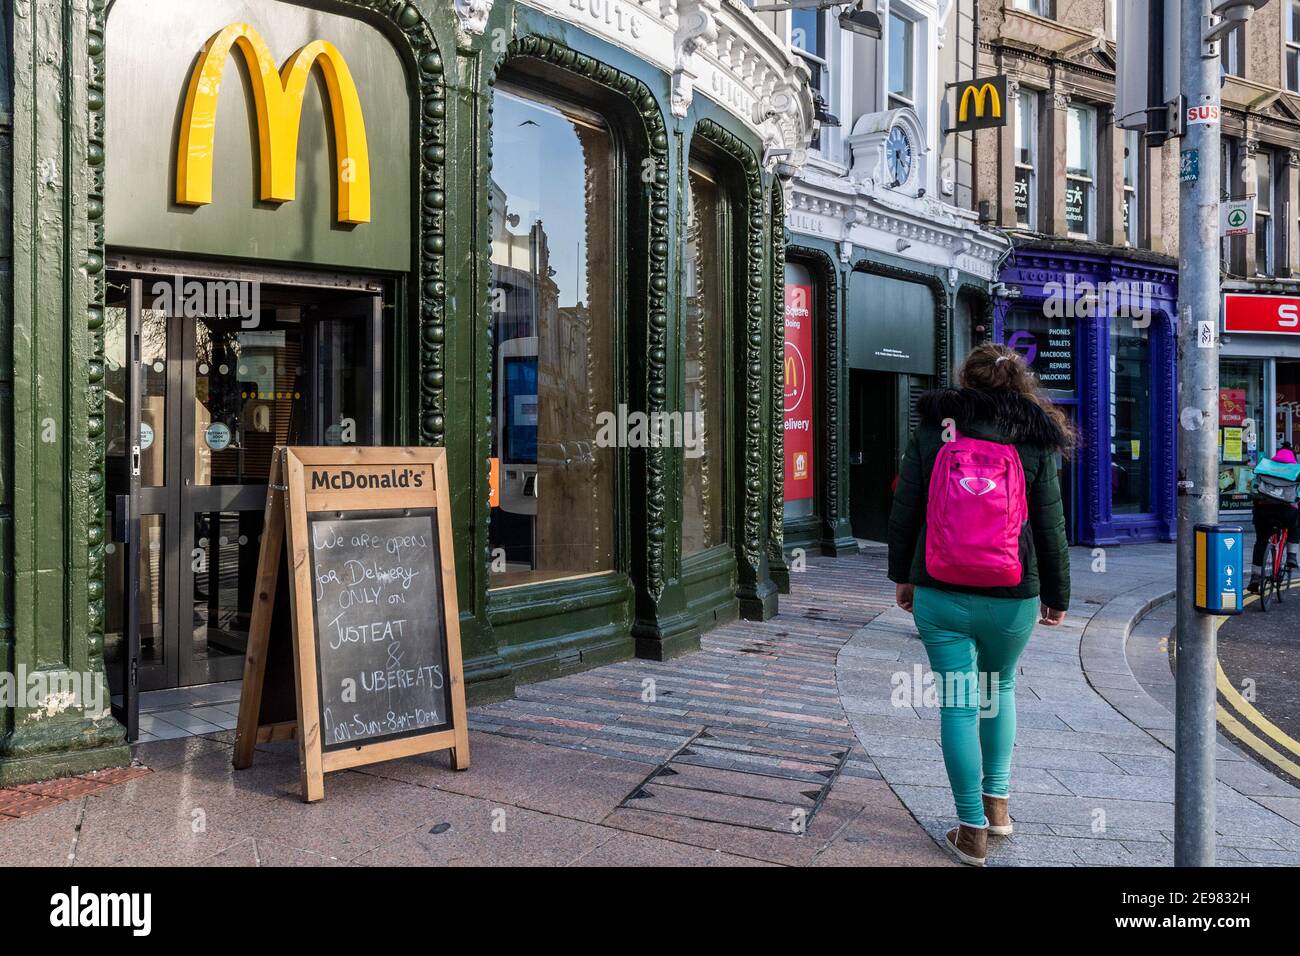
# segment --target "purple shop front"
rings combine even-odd
[[[994,314],[994,339],[1023,353],[1054,400],[1071,415],[1080,434],[1080,445],[1071,460],[1061,460],[1061,475],[1070,539],[1080,545],[1105,546],[1137,541],[1174,540],[1176,529],[1176,320],[1177,268],[1174,259],[1137,250],[1055,241],[1019,245],[999,276],[1008,293],[998,298]]]

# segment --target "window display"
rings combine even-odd
[[[1220,509],[1224,511],[1249,510],[1251,506],[1250,488],[1254,466],[1260,454],[1259,426],[1264,420],[1264,362],[1260,360],[1224,359],[1220,366],[1220,400],[1219,404],[1220,446],[1220,472],[1219,477]]]

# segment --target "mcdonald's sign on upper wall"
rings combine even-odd
[[[988,78],[979,78],[953,84],[954,92],[955,122],[945,131],[958,132],[1006,126],[1012,105],[1008,101],[1008,87],[1006,74]]]
[[[411,257],[413,123],[419,118],[407,69],[389,38],[347,6],[326,10],[304,0],[202,0],[117,0],[109,7],[106,46],[106,240],[112,250],[405,272]],[[142,42],[142,37],[166,37],[166,43]]]

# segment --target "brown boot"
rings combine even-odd
[[[963,863],[973,866],[984,866],[986,858],[988,829],[961,824],[947,832],[945,842],[949,850]]]
[[[1009,814],[1008,798],[982,794],[984,810],[989,824],[988,829],[989,835],[1006,836],[1012,835],[1013,830],[1012,821]]]

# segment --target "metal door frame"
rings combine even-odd
[[[193,660],[192,628],[182,629],[182,606],[193,593],[193,566],[182,558],[193,551],[193,515],[202,511],[262,511],[266,492],[262,486],[215,486],[199,489],[193,486],[195,440],[193,415],[186,416],[187,398],[194,399],[196,319],[170,316],[166,330],[166,389],[163,429],[165,442],[162,487],[140,486],[141,338],[147,278],[237,279],[270,285],[335,290],[356,300],[371,299],[368,315],[359,309],[358,318],[369,322],[367,367],[371,377],[371,443],[383,443],[383,307],[387,291],[383,281],[373,276],[268,268],[249,269],[198,262],[115,255],[109,257],[108,270],[121,274],[128,284],[127,331],[127,430],[130,459],[129,495],[116,522],[127,540],[123,612],[127,643],[121,715],[132,740],[138,737],[138,693],[145,691],[236,679],[242,674],[243,658],[237,655],[218,662]],[[162,515],[164,551],[160,557],[163,663],[141,666],[139,571],[142,516]],[[304,324],[303,356],[312,362],[307,384],[310,414],[318,417],[316,390],[319,369],[317,323]]]

